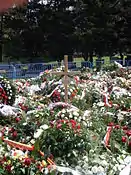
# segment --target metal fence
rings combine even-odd
[[[64,66],[60,63],[47,64],[41,63],[31,63],[27,64],[14,64],[10,65],[4,64],[0,65],[0,75],[5,75],[7,78],[12,79],[28,78],[32,78],[37,76],[42,72],[48,69],[49,70],[55,68],[59,68],[57,67]],[[76,70],[80,69],[84,67],[86,68],[101,67],[104,65],[108,64],[103,61],[105,60],[97,60],[92,63],[88,61],[78,62],[68,62],[68,66],[69,70]],[[122,60],[116,60],[116,61],[122,65],[127,67],[130,66],[131,68],[131,60],[127,61],[126,59],[125,62]],[[111,63],[115,61],[115,60],[112,60],[108,63]],[[4,69],[5,73],[2,72]]]

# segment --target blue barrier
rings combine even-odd
[[[93,64],[92,66],[91,62],[87,61],[83,61],[85,62],[81,62],[81,66],[82,68],[85,67],[86,68],[87,67],[92,68]]]
[[[9,65],[5,64],[1,64],[0,66],[0,70],[4,70],[6,71],[5,76],[10,79],[30,78],[36,77],[37,76],[42,72],[46,70],[50,70],[51,69],[60,67],[62,65],[59,63],[48,64],[40,63],[31,63],[29,64],[11,64]],[[69,70],[76,70],[84,67],[87,68],[99,67],[99,66],[104,65],[104,60],[96,60],[95,64],[92,63],[88,61],[84,61],[79,64],[79,66],[78,67],[76,62],[68,62],[68,66]],[[131,66],[131,60],[125,60],[125,65],[123,66],[127,67]],[[122,65],[123,65],[123,60],[118,60],[116,61]],[[111,60],[110,63],[114,62],[116,60]],[[1,72],[0,74],[2,74]]]

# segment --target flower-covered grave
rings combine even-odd
[[[85,70],[80,73],[79,76],[70,76],[68,83],[68,103],[64,102],[65,93],[64,89],[63,78],[51,73],[52,70],[43,72],[37,78],[14,80],[16,81],[11,81],[1,78],[0,84],[1,86],[0,94],[1,98],[0,111],[1,122],[0,129],[1,142],[0,147],[0,174],[29,175],[55,174],[94,175],[113,175],[118,174],[122,175],[130,173],[131,156],[130,157],[131,147],[131,70],[123,68],[116,68],[115,70],[107,71]]]

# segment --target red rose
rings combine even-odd
[[[123,126],[122,128],[123,130],[127,130],[129,128],[127,126]]]
[[[31,159],[30,158],[26,158],[24,159],[24,163],[26,166],[30,166],[31,162]]]
[[[128,146],[131,147],[131,141],[129,141]]]
[[[127,142],[127,137],[123,136],[122,137],[122,142],[125,143]]]
[[[129,130],[126,132],[127,136],[131,136],[131,130]]]
[[[77,127],[77,129],[81,129],[80,123]]]
[[[8,165],[4,168],[10,173],[11,173],[11,167],[13,166],[10,165]]]
[[[120,125],[115,125],[115,129],[120,129]]]
[[[57,124],[56,128],[59,129],[61,128],[62,124]]]
[[[17,137],[18,133],[17,135],[17,131],[14,131],[12,135],[14,138]]]
[[[74,120],[72,119],[69,121],[75,125],[78,123]]]
[[[21,120],[18,116],[16,119],[17,124],[20,120]]]
[[[50,121],[50,125],[53,129],[54,125],[54,122],[52,121]]]
[[[107,125],[109,126],[113,126],[116,125],[112,122],[111,122]]]
[[[15,129],[13,127],[9,129],[9,133],[10,131],[11,133],[15,131]]]

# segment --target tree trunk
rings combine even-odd
[[[85,55],[84,59],[86,60],[84,61],[88,61],[88,55],[89,57],[88,52],[87,52],[83,55]]]
[[[4,61],[3,60],[3,14],[1,14],[1,19],[0,32],[0,62]]]

